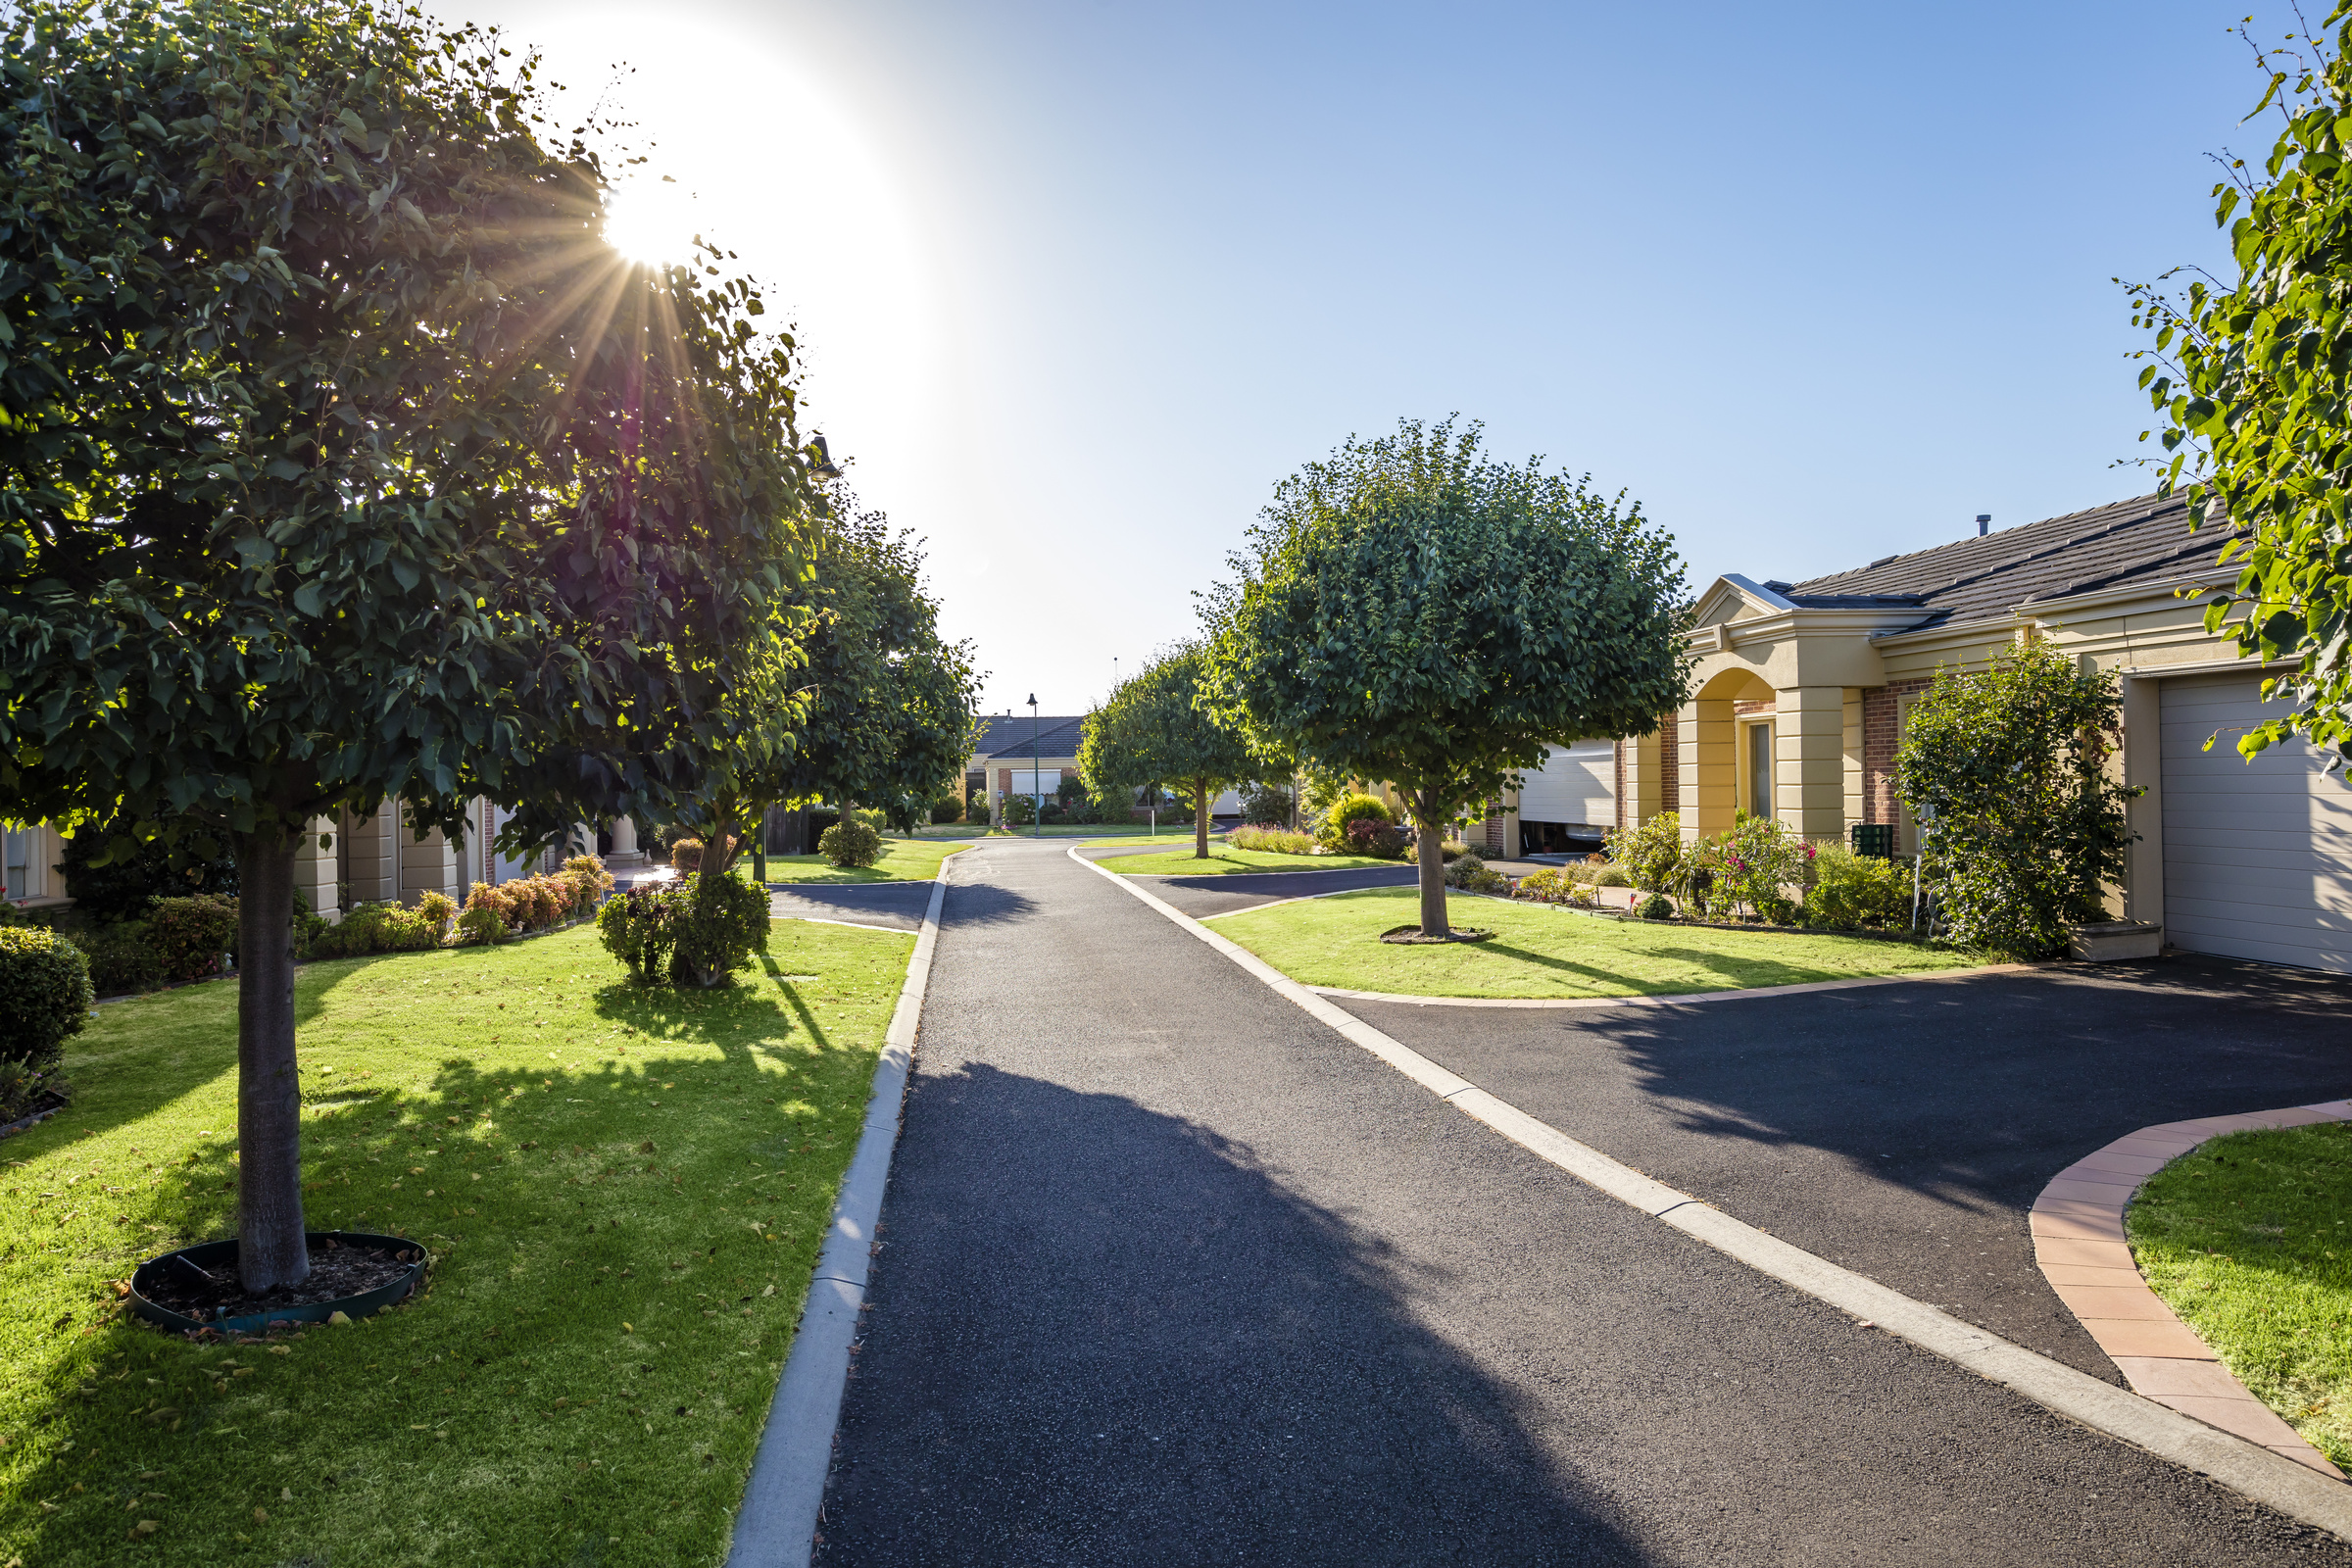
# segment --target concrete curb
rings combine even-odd
[[[2352,1120],[2352,1100],[2154,1125],[2118,1139],[2058,1173],[2037,1198],[2029,1216],[2038,1264],[2050,1286],[2139,1395],[2341,1481],[2343,1474],[2225,1368],[2206,1343],[2148,1287],[2128,1242],[2123,1214],[2141,1185],[2158,1170],[2215,1138],[2235,1132]]]
[[[2145,1449],[2300,1521],[2352,1543],[2352,1489],[2290,1458],[2027,1348],[1788,1244],[1663,1184],[1538,1120],[1364,1023],[1123,876],[1094,868],[1359,1047],[1539,1156],[1611,1196],[1775,1279],[2005,1387],[2063,1416]]]
[[[786,1367],[774,1396],[733,1531],[726,1568],[802,1568],[809,1562],[869,1270],[878,1219],[898,1132],[953,856],[943,859],[874,1075],[863,1130],[842,1183]]]

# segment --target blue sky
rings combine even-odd
[[[2267,149],[2270,129],[2238,122],[2261,86],[2226,7],[2175,3],[1949,6],[1302,6],[918,3],[604,5],[509,0],[466,13],[546,47],[559,79],[601,88],[615,59],[635,67],[612,90],[654,141],[651,166],[693,189],[704,224],[770,279],[808,344],[810,410],[867,500],[927,536],[950,629],[978,643],[991,711],[1037,694],[1047,711],[1077,711],[1192,621],[1190,591],[1208,582],[1278,478],[1350,434],[1455,412],[1484,421],[1495,452],[1545,457],[1632,495],[1679,541],[1696,585],[1723,571],[1797,578],[1961,537],[1983,512],[2004,527],[2143,492],[2151,481],[2114,464],[2143,451],[2127,304],[2113,282],[2227,255],[2210,221],[2211,151]]]

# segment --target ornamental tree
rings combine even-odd
[[[1086,718],[1078,760],[1086,788],[1100,799],[1147,785],[1167,789],[1193,801],[1197,858],[1207,858],[1210,808],[1219,792],[1251,779],[1264,769],[1242,725],[1203,703],[1207,652],[1200,642],[1185,642],[1163,652],[1136,675],[1125,680]]]
[[[1210,595],[1209,699],[1259,741],[1293,752],[1310,768],[1392,783],[1405,795],[1418,837],[1421,932],[1435,938],[1448,933],[1441,849],[1446,824],[1494,797],[1554,746],[1581,737],[1647,734],[1684,700],[1689,668],[1677,609],[1685,579],[1672,542],[1641,514],[1531,460],[1524,466],[1489,462],[1479,453],[1479,428],[1404,420],[1395,435],[1347,443],[1282,483],[1234,563],[1238,576]]]
[[[2214,189],[2216,226],[2227,226],[2237,276],[2229,285],[2199,278],[2176,297],[2159,284],[2132,284],[2132,322],[2154,335],[2139,376],[2161,422],[2163,493],[2185,492],[2193,525],[2227,524],[2219,559],[2240,568],[2232,589],[2207,602],[2206,628],[2230,633],[2242,657],[2297,661],[2294,672],[2263,680],[2263,696],[2292,699],[2292,710],[2253,724],[2236,742],[2247,759],[2294,733],[2352,758],[2352,12],[2338,5],[2331,36],[2292,37],[2284,48],[2266,49],[2241,27],[2269,78],[2254,115],[2277,110],[2280,130],[2258,173],[2234,158]]]
[[[2142,792],[2112,779],[2107,766],[2122,743],[2121,693],[2112,671],[2086,670],[2043,641],[2009,647],[1982,673],[1942,669],[1915,706],[1895,759],[1895,789],[1923,823],[1922,876],[1933,879],[1955,941],[2023,958],[2043,958],[2066,951],[2069,922],[2103,920],[2106,886],[2121,882],[2132,834],[2127,826],[2126,804]]]
[[[508,847],[524,848],[609,807],[622,784],[577,742],[626,718],[662,744],[644,792],[664,802],[684,773],[684,739],[709,732],[742,625],[788,577],[807,469],[791,439],[785,349],[757,339],[749,288],[629,267],[601,242],[601,181],[587,149],[541,142],[531,60],[514,61],[491,36],[344,0],[294,8],[243,0],[114,0],[94,8],[38,0],[11,12],[0,57],[15,113],[0,127],[0,817],[135,825],[110,852],[193,832],[233,846],[239,882],[239,1272],[257,1292],[306,1278],[290,942],[295,853],[311,819],[404,797],[414,829],[461,832],[466,798],[484,792],[520,808]],[[680,691],[693,701],[653,723],[654,703]]]

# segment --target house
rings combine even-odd
[[[1651,736],[1561,746],[1501,804],[1486,824],[1492,848],[1515,851],[1678,810],[1686,839],[1728,829],[1738,809],[1773,815],[1812,841],[1846,841],[1858,823],[1891,828],[1897,854],[1915,853],[1918,829],[1892,789],[1892,759],[1912,706],[1941,666],[1982,668],[2006,641],[2036,637],[2122,678],[2125,740],[2117,765],[2125,782],[2145,789],[2129,809],[2137,840],[2110,906],[2115,916],[2162,923],[2169,943],[2185,950],[2352,973],[2352,789],[2300,740],[2243,760],[2231,740],[2268,712],[2259,696],[2265,666],[2238,658],[2233,643],[2204,630],[2203,596],[2235,576],[2215,562],[2227,534],[2215,526],[2191,533],[2183,500],[2143,497],[2026,525],[1978,535],[1801,582],[1725,574],[1699,595],[1689,639],[1698,657],[1688,701]]]
[[[466,831],[455,843],[436,828],[420,843],[400,823],[397,803],[389,800],[368,816],[351,812],[312,819],[296,859],[295,886],[314,910],[332,920],[362,903],[392,901],[413,906],[425,891],[439,892],[461,903],[474,882],[498,884],[560,867],[566,851],[550,851],[524,861],[497,855],[490,845],[511,814],[483,798],[469,802]],[[66,906],[73,901],[58,867],[64,859],[65,836],[49,823],[33,823],[0,832],[0,847],[5,853],[5,895],[9,902],[27,907]],[[623,818],[605,836],[582,824],[573,830],[573,844],[605,847],[608,860],[617,871],[641,862],[633,823]]]
[[[1033,716],[1008,712],[983,716],[981,733],[965,771],[965,789],[986,788],[992,823],[1002,826],[1004,798],[1013,795],[1054,795],[1063,780],[1079,778],[1078,754],[1083,737],[1085,716]],[[1228,790],[1212,800],[1211,816],[1239,814],[1239,792]]]

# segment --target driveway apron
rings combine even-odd
[[[867,1326],[844,1404],[817,1560],[830,1564],[1389,1563],[2346,1564],[2352,1550],[1870,1329],[1603,1197],[1430,1097],[1049,844],[993,844],[956,860],[869,1293]]]

